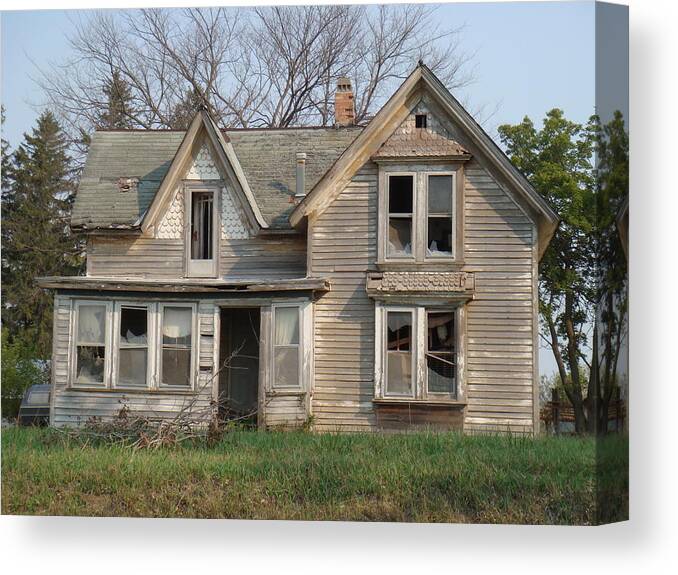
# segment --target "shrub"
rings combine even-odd
[[[3,328],[1,338],[1,383],[1,412],[3,418],[12,418],[17,416],[20,403],[26,389],[35,384],[47,383],[49,379],[49,371],[48,362],[36,358],[35,349],[29,344],[19,338],[11,339],[7,328]]]

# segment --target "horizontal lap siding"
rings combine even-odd
[[[182,240],[147,238],[121,238],[93,237],[88,241],[87,266],[87,272],[89,276],[111,277],[140,277],[181,278],[184,274],[184,244]]]
[[[214,345],[214,305],[209,302],[201,302],[198,308],[199,343],[197,351],[198,355],[198,380],[196,384],[197,395],[191,394],[180,394],[163,391],[151,391],[147,392],[116,390],[80,390],[68,388],[71,338],[69,334],[73,332],[73,328],[70,324],[71,312],[71,299],[57,294],[55,298],[55,315],[53,353],[53,389],[51,421],[54,426],[75,425],[83,425],[89,418],[96,417],[104,419],[116,416],[125,404],[134,415],[147,417],[171,419],[193,402],[190,408],[194,414],[207,418],[213,393]]]
[[[534,330],[533,224],[489,174],[474,162],[465,169],[465,270],[475,273],[475,298],[467,307],[467,332],[466,382],[468,405],[466,410],[465,429],[470,432],[507,431],[531,432],[533,428],[534,370]]]
[[[299,427],[303,425],[307,422],[306,401],[304,394],[290,395],[274,395],[268,394],[265,400],[265,408],[266,426],[270,428],[283,428]]]
[[[360,170],[347,187],[319,217],[311,222],[310,238],[312,249],[310,272],[312,276],[329,278],[332,290],[320,298],[314,306],[315,355],[314,360],[314,389],[312,403],[315,429],[329,431],[371,429],[376,423],[372,403],[374,388],[374,304],[365,292],[366,272],[374,267],[376,259],[377,199],[377,171],[375,165],[369,164]]]
[[[112,276],[174,278],[184,277],[184,241],[179,239],[93,237],[89,242],[87,263],[88,275],[108,277]],[[278,278],[296,278],[305,276],[306,268],[306,250],[304,238],[253,238],[241,240],[221,240],[219,264],[220,276],[232,279],[258,278],[268,280]]]

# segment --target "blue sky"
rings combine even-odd
[[[468,104],[470,109],[496,110],[484,125],[493,136],[498,125],[505,123],[517,123],[526,115],[539,123],[545,112],[554,107],[562,108],[570,119],[584,123],[594,111],[595,95],[595,11],[594,2],[576,2],[457,3],[441,5],[437,16],[442,23],[451,26],[464,25],[462,49],[475,53],[474,64],[476,81],[455,95]],[[20,143],[23,133],[30,130],[38,113],[42,95],[32,78],[36,76],[36,65],[45,68],[52,62],[63,61],[70,53],[67,37],[73,31],[76,12],[59,10],[2,12],[2,57],[1,96],[6,112],[4,135],[13,147]],[[542,373],[551,373],[556,367],[549,351],[541,350],[540,363]]]
[[[525,114],[538,121],[549,108],[562,107],[570,119],[584,122],[594,110],[594,2],[511,2],[507,3],[462,3],[446,4],[439,7],[438,17],[442,23],[451,26],[465,25],[462,38],[462,49],[476,54],[474,61],[476,82],[456,95],[474,109],[497,110],[485,124],[491,133],[501,123],[517,123]],[[36,75],[35,65],[48,68],[50,63],[64,60],[70,53],[67,37],[73,30],[73,20],[77,15],[77,11],[43,10],[3,12],[1,16],[2,48],[2,101],[6,110],[5,136],[13,146],[19,143],[24,132],[30,129],[37,115],[36,108],[44,99],[33,80]]]

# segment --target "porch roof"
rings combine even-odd
[[[330,290],[329,280],[322,278],[301,278],[268,280],[244,279],[237,280],[209,279],[202,278],[198,279],[164,279],[76,276],[49,276],[36,278],[39,287],[48,289],[105,291],[169,293],[246,293],[269,292],[297,292],[301,291],[326,292]]]

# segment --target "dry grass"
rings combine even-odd
[[[612,436],[604,441],[607,465],[596,482],[596,442],[589,438],[549,438],[471,437],[454,434],[419,433],[408,435],[351,434],[346,435],[243,431],[229,431],[217,445],[200,444],[136,451],[122,445],[94,444],[45,429],[7,429],[2,432],[2,513],[9,514],[329,520],[562,524],[595,524],[601,516],[610,521],[625,519],[628,513],[627,439]]]

